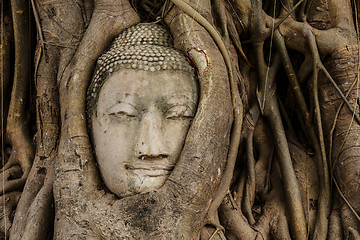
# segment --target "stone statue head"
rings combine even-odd
[[[142,23],[132,27],[121,33],[114,41],[107,52],[98,59],[93,78],[87,92],[87,106],[88,120],[93,144],[97,161],[102,178],[107,188],[119,197],[123,197],[139,193],[153,191],[161,187],[174,167],[181,152],[191,121],[195,114],[198,100],[198,91],[194,71],[183,55],[172,47],[171,38],[165,28],[155,24],[146,24]]]

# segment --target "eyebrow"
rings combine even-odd
[[[129,105],[133,107],[137,110],[138,110],[134,103],[134,99],[132,97],[130,101],[127,100],[129,100],[129,96],[134,96],[133,94],[125,93],[121,92],[116,94],[115,103],[111,104],[107,109],[107,111],[113,107],[114,106],[118,104],[124,103]]]
[[[190,102],[195,105],[196,105],[196,102],[191,98],[187,96],[189,95],[176,95],[169,98],[169,100],[170,104],[172,101],[176,101],[176,102],[180,100],[185,100],[186,102]]]
[[[109,109],[116,105],[123,103],[127,104],[135,108],[136,109],[137,109],[135,105],[129,102],[118,100],[120,101],[118,101],[113,104],[112,103],[110,107],[107,108]]]
[[[177,106],[185,106],[189,107],[192,111],[196,110],[197,103],[191,98],[190,98],[186,95],[175,95],[177,96],[168,97],[166,102],[168,106],[172,106],[170,107]],[[161,102],[161,100],[158,101]]]

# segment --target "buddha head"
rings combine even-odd
[[[173,48],[171,44],[171,38],[165,28],[155,24],[139,24],[128,29],[120,34],[111,45],[108,51],[98,59],[96,69],[87,93],[87,112],[92,141],[98,166],[105,186],[113,193],[119,197],[125,197],[135,194],[153,191],[161,187],[173,169],[182,150],[189,127],[195,114],[198,100],[198,89],[194,71],[181,53]]]

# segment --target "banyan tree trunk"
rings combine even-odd
[[[0,228],[4,239],[281,239],[358,239],[360,230],[360,154],[359,79],[359,45],[357,25],[359,3],[347,0],[277,1],[238,0],[234,1],[210,0],[133,1],[123,0],[76,0],[70,1],[14,0],[10,2],[3,1],[1,56],[1,110],[6,119],[2,123],[2,158],[4,162],[2,192],[4,214],[0,222]],[[145,19],[153,21],[158,16],[174,37],[174,46],[185,54],[191,63],[196,67],[200,92],[199,105],[177,165],[163,186],[157,191],[119,199],[104,189],[96,164],[88,132],[85,109],[85,94],[97,59],[106,49],[109,42],[123,30]],[[36,31],[36,48],[33,53],[30,39],[34,39]]]

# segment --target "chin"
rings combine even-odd
[[[115,195],[121,198],[132,196],[138,194],[146,193],[155,191],[162,187],[164,184],[169,175],[155,176],[156,177],[146,176],[140,176],[138,175],[130,180],[129,180],[128,184],[128,188],[125,192],[115,193],[115,191],[114,190]]]
[[[136,193],[143,193],[155,191],[157,190],[164,185],[165,181],[168,177],[168,175],[161,175],[163,176],[158,176],[154,177],[146,176],[142,178],[142,180],[136,189]]]

